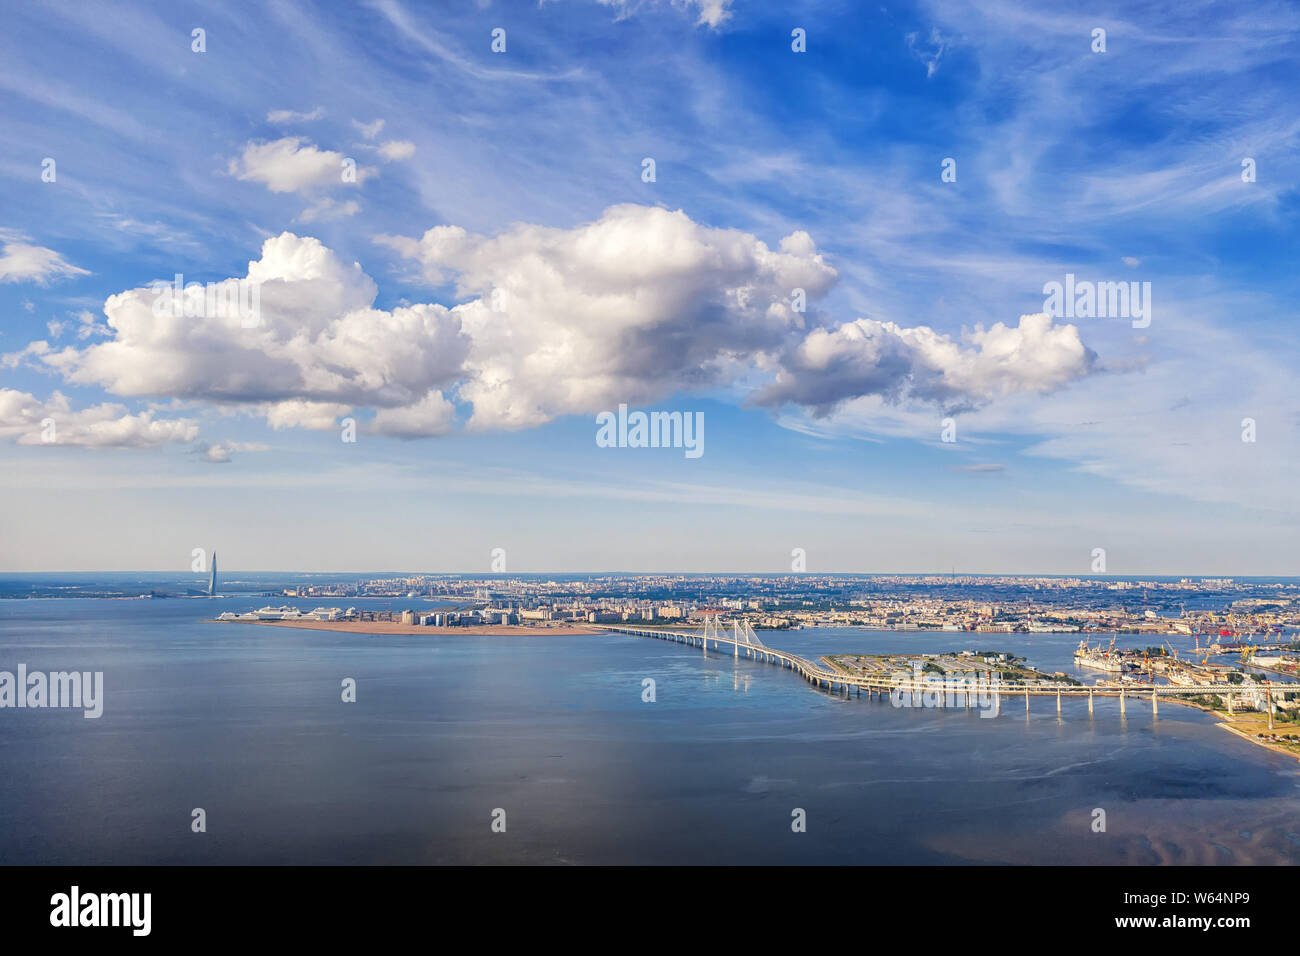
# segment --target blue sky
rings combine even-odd
[[[487,571],[492,548],[506,548],[509,570],[789,570],[791,549],[805,548],[809,571],[1089,572],[1101,547],[1110,573],[1297,574],[1297,282],[1300,11],[1288,3],[1038,4],[934,2],[902,5],[602,2],[420,4],[383,0],[368,4],[116,4],[45,4],[12,10],[0,43],[0,542],[0,570],[187,568],[193,547],[219,550],[224,567],[252,569]],[[704,413],[706,450],[597,447],[595,416],[619,406]],[[259,279],[261,324],[245,330],[233,316],[157,317],[153,281]],[[1047,282],[1150,283],[1150,325],[1119,317],[1042,316]],[[340,440],[345,418],[357,421],[357,442]],[[793,29],[806,31],[806,53],[790,49]]]

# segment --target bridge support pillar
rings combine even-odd
[[[1152,708],[1153,718],[1158,715],[1157,693],[1153,688],[1152,695]]]
[[[1122,716],[1125,715],[1125,694],[1123,689],[1121,689],[1119,697],[1120,707],[1120,712]]]
[[[1026,688],[1025,695],[1025,702],[1026,716],[1028,717],[1030,713],[1030,706],[1029,693]]]
[[[1058,689],[1056,697],[1058,699],[1056,700],[1057,710],[1058,715],[1062,714],[1061,713],[1061,694]]]
[[[1088,709],[1090,716],[1094,713],[1093,703],[1093,693],[1091,688],[1088,693]]]
[[[1274,728],[1273,720],[1274,708],[1274,702],[1271,690],[1268,694],[1267,706],[1268,712],[1268,729],[1271,730]]]
[[[1227,705],[1227,712],[1229,715],[1233,714],[1233,704],[1232,695],[1229,693],[1225,694]]]

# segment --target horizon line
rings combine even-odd
[[[512,577],[550,575],[610,575],[643,576],[679,575],[692,576],[815,577],[846,576],[895,577],[1057,577],[1105,579],[1139,577],[1200,578],[1300,578],[1300,574],[1237,572],[1132,571],[1126,572],[998,571],[871,571],[798,571],[718,570],[628,570],[606,569],[572,570],[523,570],[514,572],[468,571],[418,571],[398,569],[348,570],[227,569],[221,575],[256,574],[443,576],[508,579]],[[163,569],[132,569],[120,570],[98,569],[10,570],[0,569],[0,575],[111,574],[171,575],[187,573]],[[206,572],[187,572],[197,577],[207,576]]]

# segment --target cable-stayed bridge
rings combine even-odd
[[[992,680],[978,683],[968,675],[937,675],[906,672],[884,675],[851,674],[766,645],[746,619],[734,618],[725,625],[717,615],[707,615],[699,628],[690,629],[633,625],[597,625],[602,630],[664,640],[702,649],[706,655],[710,648],[726,653],[788,668],[818,688],[848,697],[866,690],[868,695],[909,699],[915,707],[924,699],[939,701],[931,706],[973,707],[980,696],[992,693],[1000,697],[1024,696],[1027,715],[1031,696],[1056,696],[1058,714],[1064,697],[1087,697],[1091,714],[1094,697],[1118,698],[1121,714],[1125,714],[1128,700],[1150,701],[1153,715],[1158,713],[1158,698],[1186,698],[1218,696],[1226,702],[1228,714],[1243,703],[1262,704],[1266,699],[1270,729],[1276,702],[1287,693],[1300,693],[1300,685],[1268,683],[1261,685],[1204,684],[1176,685],[1091,686],[1049,680],[1017,681]]]

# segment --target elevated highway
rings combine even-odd
[[[968,675],[938,675],[903,672],[887,675],[854,675],[764,644],[746,620],[733,620],[729,630],[710,616],[701,628],[691,629],[629,625],[596,625],[606,631],[669,641],[708,652],[710,643],[713,649],[791,670],[819,689],[847,697],[867,692],[869,697],[889,696],[910,706],[946,706],[970,708],[989,695],[1000,697],[1024,697],[1027,714],[1031,696],[1056,697],[1058,714],[1062,698],[1087,697],[1091,713],[1094,697],[1118,698],[1121,713],[1125,713],[1128,700],[1150,701],[1153,715],[1157,713],[1159,698],[1180,699],[1217,696],[1225,701],[1229,714],[1244,701],[1266,697],[1270,729],[1277,700],[1287,691],[1275,685],[1205,684],[1177,685],[1090,686],[1049,680],[1015,681],[994,680],[990,671],[987,682]]]

